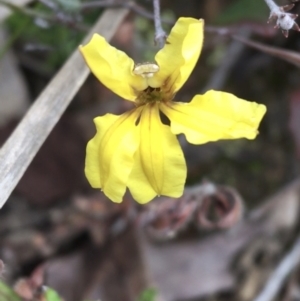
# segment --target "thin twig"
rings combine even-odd
[[[13,190],[25,172],[32,160],[75,95],[89,74],[89,70],[77,48],[65,64],[44,90],[31,107],[20,123],[0,150],[0,208],[4,205]],[[100,32],[107,40],[111,39],[122,21],[128,13],[128,9],[116,9],[105,11],[95,26],[91,29],[84,42],[85,43],[90,40],[91,36],[96,32]]]
[[[114,2],[110,1],[112,0],[102,0],[98,1],[100,0],[96,1],[91,1],[85,2],[80,5],[80,10],[85,10],[95,8],[99,8],[110,7],[108,8],[117,7],[124,7],[122,6],[127,5],[130,3]]]
[[[150,12],[148,11],[143,7],[133,2],[131,2],[131,4],[127,6],[134,12],[140,15],[141,16],[151,20],[154,20],[154,15]],[[173,24],[175,23],[167,20],[162,20],[163,23],[169,24]]]
[[[266,285],[262,291],[253,301],[269,301],[273,300],[278,293],[282,286],[286,278],[300,263],[300,237],[298,237],[291,251],[285,256],[269,279]]]
[[[133,12],[147,19],[151,20],[155,20],[154,14],[143,7],[132,1],[128,2],[111,2],[111,0],[98,0],[96,1],[91,1],[85,2],[81,4],[79,10],[82,12],[84,12],[94,8],[118,8],[120,7],[129,9]],[[227,35],[231,35],[232,33],[236,33],[239,29],[232,28],[228,27],[222,27],[206,25],[205,27],[205,31],[210,33],[214,33],[222,36]],[[161,23],[169,25],[174,25],[174,21],[169,20],[161,17]]]
[[[148,19],[154,20],[155,30],[155,41],[161,49],[164,46],[166,37],[167,36],[165,32],[162,28],[162,22],[167,23],[171,23],[161,19],[160,10],[160,0],[153,0],[154,15],[152,14],[142,7],[133,2],[119,2],[117,1],[113,2],[109,0],[103,0],[101,1],[91,1],[82,3],[80,7],[80,11],[84,11],[92,8],[115,7],[123,7],[127,8],[144,17]]]
[[[137,14],[150,20],[154,20],[154,14],[148,11],[143,7],[134,2],[112,2],[109,0],[104,0],[100,1],[91,1],[82,3],[79,9],[79,10],[83,12],[90,9],[97,8],[118,8],[120,7],[129,9]],[[161,19],[162,23],[173,25],[174,23],[169,20]]]
[[[164,46],[166,39],[166,34],[162,27],[162,24],[160,12],[160,0],[153,0],[154,16],[155,34],[155,41],[158,45],[160,49],[161,48]]]
[[[264,0],[270,9],[271,11],[279,7],[278,6],[273,0],[272,0]]]

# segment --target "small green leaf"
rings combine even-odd
[[[155,301],[155,300],[157,293],[156,289],[152,288],[149,288],[145,290],[139,295],[141,296],[139,296],[137,301]]]
[[[45,294],[44,294],[47,301],[62,301],[62,300],[58,294],[57,292],[50,288],[46,287]]]
[[[0,281],[0,300],[3,301],[21,301],[21,298],[8,286],[4,283]]]

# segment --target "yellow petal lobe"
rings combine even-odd
[[[141,109],[135,109],[119,116],[108,114],[102,117],[98,117],[94,119],[97,129],[97,135],[87,144],[85,172],[86,176],[92,187],[97,188],[101,188],[106,196],[115,202],[121,202],[127,186],[128,178],[131,172],[134,162],[134,154],[139,144],[139,132],[135,124],[140,114]]]
[[[143,77],[135,75],[133,72],[134,66],[133,60],[127,56],[124,52],[120,51],[113,47],[101,36],[97,34],[94,34],[91,40],[87,45],[78,47],[82,54],[93,74],[108,88],[123,98],[133,101],[135,100],[137,91],[143,91],[147,86],[147,82]]]
[[[140,121],[138,126],[140,131],[140,144],[135,155],[135,160],[133,168],[129,178],[128,187],[135,200],[143,204],[148,202],[157,195],[164,195],[172,197],[178,197],[182,195],[186,176],[186,166],[184,157],[176,136],[172,134],[169,127],[161,123],[157,104],[149,104],[144,107],[142,112]]]
[[[174,134],[184,133],[188,141],[193,144],[201,144],[222,139],[233,139],[242,138],[253,139],[259,134],[257,130],[260,122],[266,111],[266,106],[253,102],[249,102],[239,98],[229,93],[214,91],[212,90],[203,95],[196,95],[190,103],[176,103],[162,104],[160,108],[163,112],[171,121],[171,129]]]
[[[97,128],[97,132],[95,136],[88,142],[86,150],[85,171],[86,176],[90,184],[94,188],[103,188],[103,182],[101,181],[100,168],[100,164],[99,147],[104,135],[108,130],[113,123],[120,117],[115,115],[110,114],[106,114],[106,115],[102,117],[98,117],[93,120]]]
[[[180,18],[173,27],[164,47],[155,55],[155,60],[160,69],[153,77],[148,79],[148,83],[152,88],[160,87],[166,84],[167,88],[171,88],[174,93],[179,90],[189,77],[198,59],[202,48],[203,40],[203,35],[204,21],[191,18]]]

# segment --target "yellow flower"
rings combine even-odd
[[[203,42],[203,33],[204,21],[191,18],[180,18],[172,29],[164,47],[155,55],[155,63],[148,63],[137,65],[123,52],[109,45],[102,36],[95,34],[88,44],[80,47],[87,64],[96,77],[107,87],[123,98],[135,103],[135,108],[119,116],[110,114],[94,119],[97,130],[95,137],[88,142],[87,151],[85,173],[92,187],[101,189],[113,202],[121,202],[127,186],[136,201],[140,203],[146,203],[158,195],[164,195],[172,197],[178,197],[182,195],[186,178],[186,164],[181,148],[175,135],[183,133],[191,144],[200,144],[221,139],[232,139],[243,138],[254,139],[258,133],[257,128],[267,108],[263,105],[246,101],[238,98],[231,94],[212,90],[203,95],[196,95],[190,103],[185,103],[173,101],[174,96],[188,78],[194,67],[200,54]],[[165,115],[170,121],[170,125],[164,124],[160,119],[161,114]]]

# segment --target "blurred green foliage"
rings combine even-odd
[[[216,24],[225,24],[238,22],[243,21],[261,21],[265,22],[268,17],[270,12],[267,6],[264,1],[241,0],[237,0],[226,9],[219,15],[215,21]]]
[[[72,24],[67,25],[60,22],[55,12],[40,4],[36,4],[30,8],[37,14],[46,15],[48,20],[41,18],[29,16],[22,12],[15,12],[5,21],[10,34],[10,36],[14,38],[14,42],[18,41],[18,45],[24,46],[29,45],[36,45],[36,50],[34,53],[36,59],[40,59],[41,63],[45,65],[46,69],[53,70],[59,68],[81,42],[86,33],[82,30],[72,27]],[[60,13],[65,14],[66,18],[73,18],[75,23],[83,24],[87,27],[95,22],[101,11],[102,10],[96,9],[85,16],[81,16],[78,11],[80,0],[56,0]],[[39,49],[44,49],[43,51],[39,51]]]
[[[145,290],[144,290],[139,297],[137,301],[155,301],[157,293],[157,291],[153,288],[149,288]]]
[[[44,294],[45,294],[45,297],[47,301],[62,301],[62,300],[58,294],[57,293],[57,292],[52,289],[47,287]]]
[[[3,301],[22,301],[21,297],[18,296],[15,291],[4,283],[5,282],[0,281],[0,300]],[[44,296],[45,300],[48,301],[62,301],[62,300],[58,294],[52,289],[47,287],[45,287]]]
[[[21,301],[21,299],[11,288],[1,281],[0,282],[0,300],[3,301]]]
[[[22,299],[15,293],[13,289],[6,285],[4,282],[0,281],[0,300],[3,301],[22,301]],[[144,290],[139,297],[137,301],[155,301],[155,298],[157,294],[156,290],[152,288],[151,288]],[[44,297],[46,301],[63,301],[63,300],[58,294],[56,291],[48,287],[45,287],[44,294],[43,298]]]

